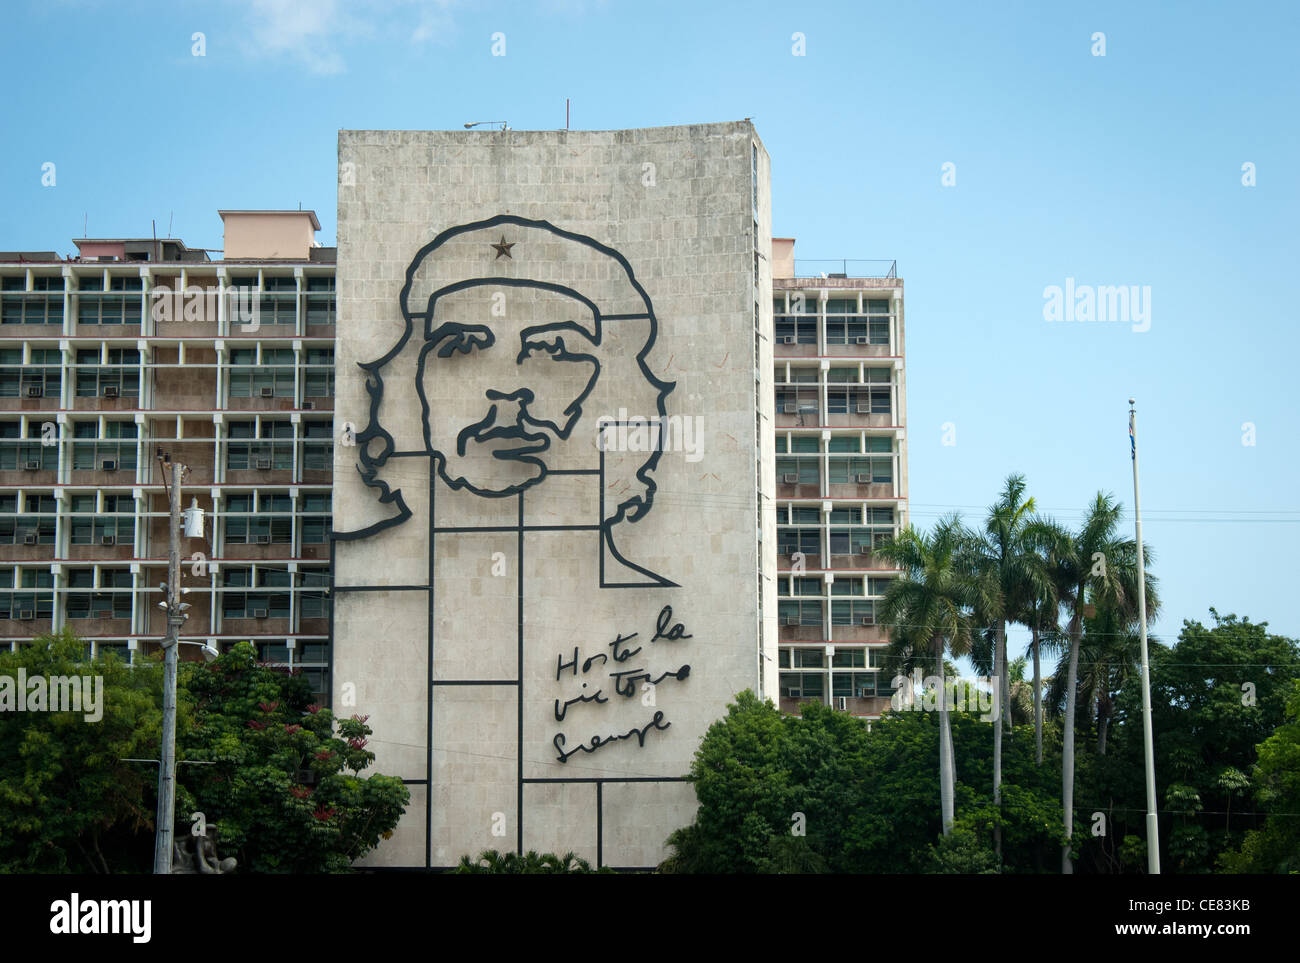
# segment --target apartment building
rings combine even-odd
[[[882,668],[888,638],[876,619],[876,607],[896,570],[877,556],[874,549],[907,525],[907,471],[903,288],[893,261],[795,261],[793,238],[773,238],[774,360],[780,702],[782,710],[796,713],[801,702],[821,701],[870,720],[888,708],[892,687]]]
[[[182,540],[182,582],[190,608],[181,638],[221,648],[252,639],[265,661],[302,668],[325,702],[329,691],[328,569],[331,510],[335,249],[316,246],[317,219],[313,211],[221,211],[226,239],[220,260],[177,239],[78,239],[76,257],[61,259],[51,252],[0,252],[0,644],[14,645],[68,625],[95,651],[113,648],[129,659],[155,651],[165,632],[162,584],[166,581],[168,504],[159,453],[186,466],[182,504],[206,510],[205,538]],[[198,648],[182,646],[182,658],[198,658]]]
[[[206,510],[206,538],[182,541],[183,581],[191,607],[183,637],[220,648],[250,638],[266,661],[303,669],[325,701],[330,690],[329,569],[332,495],[336,249],[314,246],[319,223],[312,211],[222,211],[226,245],[219,260],[176,239],[78,239],[78,256],[64,260],[52,252],[0,252],[0,645],[14,645],[69,625],[94,651],[112,647],[128,658],[155,650],[165,631],[161,586],[166,577],[168,503],[157,451],[187,466],[182,500]],[[876,605],[894,572],[872,550],[908,523],[903,288],[892,262],[796,262],[793,239],[774,238],[772,245],[780,706],[794,713],[802,701],[819,700],[866,718],[878,717],[893,690],[880,672],[887,637],[876,621]]]

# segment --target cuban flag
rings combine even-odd
[[[1134,421],[1135,417],[1134,412],[1131,411],[1129,421],[1129,433],[1131,449],[1131,459],[1135,461],[1136,455],[1135,428]]]

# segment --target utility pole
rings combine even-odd
[[[167,628],[164,643],[164,674],[162,740],[160,759],[154,864],[154,874],[170,874],[172,866],[175,796],[175,742],[179,629],[185,618],[181,601],[180,574],[180,492],[183,467],[165,455],[162,466],[165,484],[167,467],[171,469],[169,525],[169,554],[166,596]]]
[[[1146,826],[1147,832],[1148,874],[1160,875],[1159,834],[1154,763],[1150,684],[1150,666],[1148,652],[1145,588],[1145,569],[1140,506],[1140,495],[1136,439],[1136,422],[1135,399],[1130,398],[1130,417],[1129,421],[1135,504],[1135,534],[1137,547],[1138,595],[1138,613],[1142,670],[1141,677],[1142,687],[1146,790],[1147,800]]]

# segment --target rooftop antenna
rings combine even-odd
[[[173,222],[174,215],[174,211],[169,212],[169,223],[167,237],[170,238],[172,237]]]
[[[566,130],[570,130],[570,102],[569,98],[566,98]]]
[[[83,239],[87,234],[88,213],[83,212]]]

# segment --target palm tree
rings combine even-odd
[[[1033,662],[1033,693],[1035,737],[1035,762],[1041,766],[1043,757],[1043,682],[1040,662],[1044,655],[1057,655],[1065,649],[1064,638],[1059,625],[1060,601],[1069,588],[1065,581],[1067,570],[1058,563],[1058,558],[1070,541],[1070,533],[1049,518],[1037,516],[1030,523],[1024,561],[1031,574],[1029,590],[1023,599],[1020,621],[1030,629],[1031,637],[1028,652]]]
[[[1073,798],[1075,767],[1075,722],[1079,659],[1086,610],[1112,605],[1121,611],[1136,610],[1137,571],[1136,542],[1116,535],[1122,507],[1112,496],[1099,492],[1088,509],[1081,528],[1055,552],[1062,601],[1070,612],[1066,632],[1069,644],[1068,666],[1065,687],[1062,781],[1062,799],[1065,840],[1062,847],[1062,873],[1072,873],[1071,842],[1073,831]],[[1149,616],[1155,612],[1154,578],[1144,573]],[[1144,547],[1147,559],[1153,555]]]
[[[969,650],[971,638],[971,612],[974,594],[969,576],[962,563],[962,554],[970,539],[956,515],[942,517],[928,536],[910,526],[879,549],[880,556],[900,568],[903,575],[893,581],[879,607],[880,622],[890,629],[893,653],[906,661],[918,659],[926,651],[935,664],[939,682],[938,705],[940,720],[940,761],[941,816],[944,836],[951,832],[954,819],[955,770],[944,665],[945,650],[958,658]]]
[[[1008,703],[1011,708],[1012,724],[1026,724],[1033,716],[1033,698],[1029,683],[1024,678],[1027,660],[1024,655],[1009,661],[1007,669],[1009,686],[1008,691]]]
[[[1036,527],[1034,498],[1025,498],[1026,481],[1022,473],[1009,475],[997,500],[989,509],[982,535],[968,541],[966,558],[977,593],[977,609],[980,622],[990,627],[994,682],[998,712],[994,720],[993,747],[993,803],[1000,812],[1001,804],[1003,725],[1011,726],[1011,709],[1007,670],[1006,633],[1007,622],[1027,620],[1032,600],[1045,593],[1049,582],[1046,571],[1038,565],[1034,547],[1043,537]],[[994,823],[994,848],[999,860],[1001,856],[1001,825]]]

